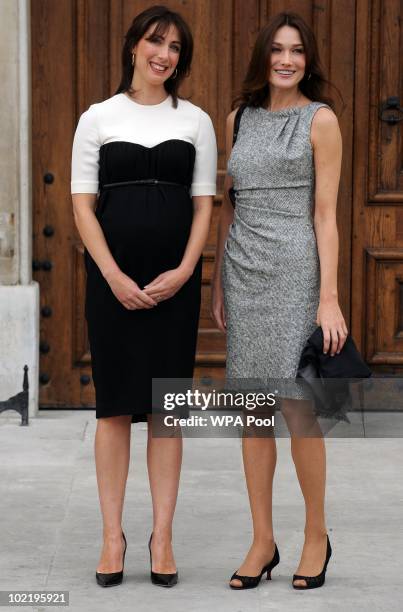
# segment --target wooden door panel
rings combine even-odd
[[[215,200],[212,213],[211,225],[210,227],[206,245],[206,250],[215,250],[216,239],[219,219],[220,212],[220,208],[222,197],[218,196]]]
[[[84,249],[82,244],[73,244],[71,256],[73,264],[72,295],[73,313],[73,340],[72,353],[73,357],[72,362],[73,367],[89,366],[91,360],[88,341],[87,328],[83,306],[85,298],[86,273],[84,263]]]
[[[367,248],[366,253],[366,302],[368,306],[368,313],[366,347],[367,360],[370,365],[385,364],[403,366],[403,249],[393,248]]]
[[[375,372],[401,373],[403,369],[402,321],[403,317],[402,284],[403,262],[403,225],[402,120],[393,124],[382,120],[379,113],[386,99],[395,96],[403,103],[403,83],[400,58],[403,46],[402,34],[403,4],[402,0],[388,0],[387,5],[379,0],[369,3],[364,0],[359,0],[357,6],[357,35],[355,123],[353,254],[352,319],[353,334],[366,359]],[[393,115],[402,117],[403,113],[390,110],[383,113],[384,118]]]
[[[370,117],[369,126],[370,130],[369,181],[369,201],[377,204],[386,205],[392,202],[398,202],[403,203],[403,170],[402,166],[403,156],[403,142],[401,124],[388,123],[385,119],[395,117],[402,120],[403,113],[396,110],[386,110],[382,113],[384,120],[380,119],[379,114],[383,105],[389,97],[396,96],[402,106],[403,78],[401,72],[403,45],[401,22],[403,16],[402,1],[396,0],[388,1],[387,10],[385,4],[379,1],[373,2],[372,27],[371,31],[375,45],[372,54],[370,98],[374,102],[370,108]]]
[[[109,97],[110,79],[109,59],[111,53],[109,31],[112,23],[109,18],[110,14],[110,5],[116,4],[107,0],[75,0],[75,2],[70,1],[72,26],[74,35],[72,50],[74,54],[73,64],[75,89],[75,118],[77,122],[81,113],[88,108],[89,104]],[[47,4],[54,5],[47,10],[55,12],[55,3],[51,0]]]
[[[76,405],[80,403],[79,393],[80,387],[73,373],[71,354],[72,337],[71,294],[72,263],[71,254],[71,200],[69,203],[69,166],[71,155],[71,132],[74,128],[74,116],[75,100],[73,84],[76,78],[72,63],[74,30],[72,4],[69,0],[60,0],[55,11],[55,3],[50,0],[31,1],[32,40],[32,136],[33,144],[32,160],[33,186],[33,257],[36,262],[48,261],[52,267],[48,271],[41,269],[34,272],[34,279],[40,283],[40,333],[41,347],[40,370],[40,404],[53,406]],[[53,235],[45,236],[44,231],[46,225],[53,229]]]

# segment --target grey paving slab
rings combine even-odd
[[[185,438],[180,491],[174,525],[175,556],[181,580],[173,590],[161,589],[150,584],[147,542],[151,527],[151,504],[146,467],[146,425],[132,425],[131,463],[126,495],[123,523],[128,542],[123,585],[110,589],[102,589],[96,584],[94,574],[100,551],[102,530],[93,453],[96,419],[91,411],[42,411],[27,427],[19,427],[19,419],[10,415],[0,418],[0,590],[61,589],[70,591],[70,610],[77,612],[135,611],[140,612],[179,611],[205,612],[324,611],[395,611],[403,608],[402,568],[403,564],[403,478],[402,474],[403,444],[398,438],[360,439],[331,438],[327,440],[327,520],[333,551],[324,588],[301,593],[291,588],[291,577],[297,566],[303,541],[304,505],[293,465],[288,437],[277,439],[278,457],[274,486],[274,513],[275,535],[280,551],[281,563],[273,572],[273,581],[263,581],[257,590],[238,592],[228,588],[229,577],[239,565],[250,544],[252,533],[247,495],[242,466],[240,438]],[[27,610],[50,610],[36,607]]]

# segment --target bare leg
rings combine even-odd
[[[257,437],[244,437],[242,442],[243,460],[253,524],[254,537],[253,542],[244,562],[237,571],[238,575],[255,576],[259,574],[264,566],[273,558],[275,547],[273,532],[272,513],[272,487],[277,455],[276,445],[274,437],[261,438]],[[234,579],[229,583],[235,586],[242,586],[241,580]]]
[[[305,540],[300,562],[296,574],[311,576],[315,576],[322,571],[326,555],[327,540],[326,536],[327,532],[325,520],[325,494],[326,472],[326,455],[324,439],[320,432],[319,426],[311,428],[310,437],[291,436],[291,451],[302,493],[304,497],[306,511],[305,532]],[[298,401],[300,408],[291,400],[286,400],[289,405],[289,410],[299,411],[304,409],[309,410],[309,402]],[[306,580],[296,580],[294,585],[306,586]],[[287,421],[287,406],[284,414]]]
[[[103,520],[103,547],[97,571],[103,573],[117,572],[122,570],[122,561],[124,546],[121,528],[124,497],[129,467],[130,453],[131,415],[98,418],[95,439],[95,452],[96,470],[100,503]]]
[[[153,535],[151,547],[153,565],[152,570],[159,573],[175,573],[176,569],[172,548],[172,525],[178,492],[182,457],[182,436],[174,437],[178,432],[176,428],[172,428],[172,437],[152,437],[152,419],[158,415],[149,415],[148,422],[147,462],[153,509]]]

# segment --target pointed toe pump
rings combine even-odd
[[[107,573],[102,573],[96,572],[96,580],[99,585],[103,587],[117,586],[122,583],[123,577],[124,563],[127,546],[127,542],[124,534],[122,530],[122,534],[124,541],[125,545],[123,555],[122,570],[117,572]]]
[[[150,556],[150,568],[151,572],[150,575],[152,583],[158,586],[167,587],[172,587],[177,584],[178,580],[178,572],[172,573],[160,573],[152,571],[152,563],[151,544],[153,532],[150,537],[148,545]]]
[[[239,580],[242,584],[242,586],[238,586],[230,584],[230,587],[235,590],[240,590],[253,588],[257,587],[264,573],[267,573],[266,579],[271,581],[271,572],[274,567],[278,565],[280,558],[279,552],[276,543],[275,546],[275,551],[272,560],[268,564],[264,566],[259,575],[255,576],[243,576],[239,575],[235,572],[231,577],[230,582],[235,579]]]
[[[316,576],[305,576],[294,574],[293,577],[292,584],[294,589],[303,590],[317,588],[322,586],[325,582],[325,576],[327,568],[328,563],[332,553],[332,551],[328,535],[327,536],[327,546],[326,557],[324,565],[321,573]],[[305,580],[306,584],[304,585],[296,585],[293,583],[297,580]]]

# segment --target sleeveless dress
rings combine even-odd
[[[71,193],[98,193],[96,215],[112,255],[121,270],[136,282],[141,289],[163,272],[180,266],[188,241],[193,219],[192,196],[216,195],[216,141],[211,119],[203,110],[188,101],[179,99],[177,108],[173,108],[171,95],[157,105],[141,105],[121,93],[89,107],[80,117],[73,141]],[[198,262],[191,277],[174,296],[149,309],[128,310],[115,296],[89,252],[85,249],[85,266],[87,274],[85,310],[96,399],[96,418],[132,414],[132,422],[145,421],[152,412],[152,378],[192,378],[194,365],[200,307],[202,256]]]
[[[320,277],[319,259],[312,215],[315,182],[313,153],[310,138],[311,123],[315,113],[325,103],[313,102],[304,106],[271,111],[261,108],[247,107],[242,115],[237,138],[228,163],[228,173],[232,176],[236,202],[233,222],[230,227],[224,251],[222,275],[227,332],[227,379],[259,379],[284,398],[307,399],[311,397],[295,380],[300,357],[305,342],[317,326],[316,316],[319,303]]]

